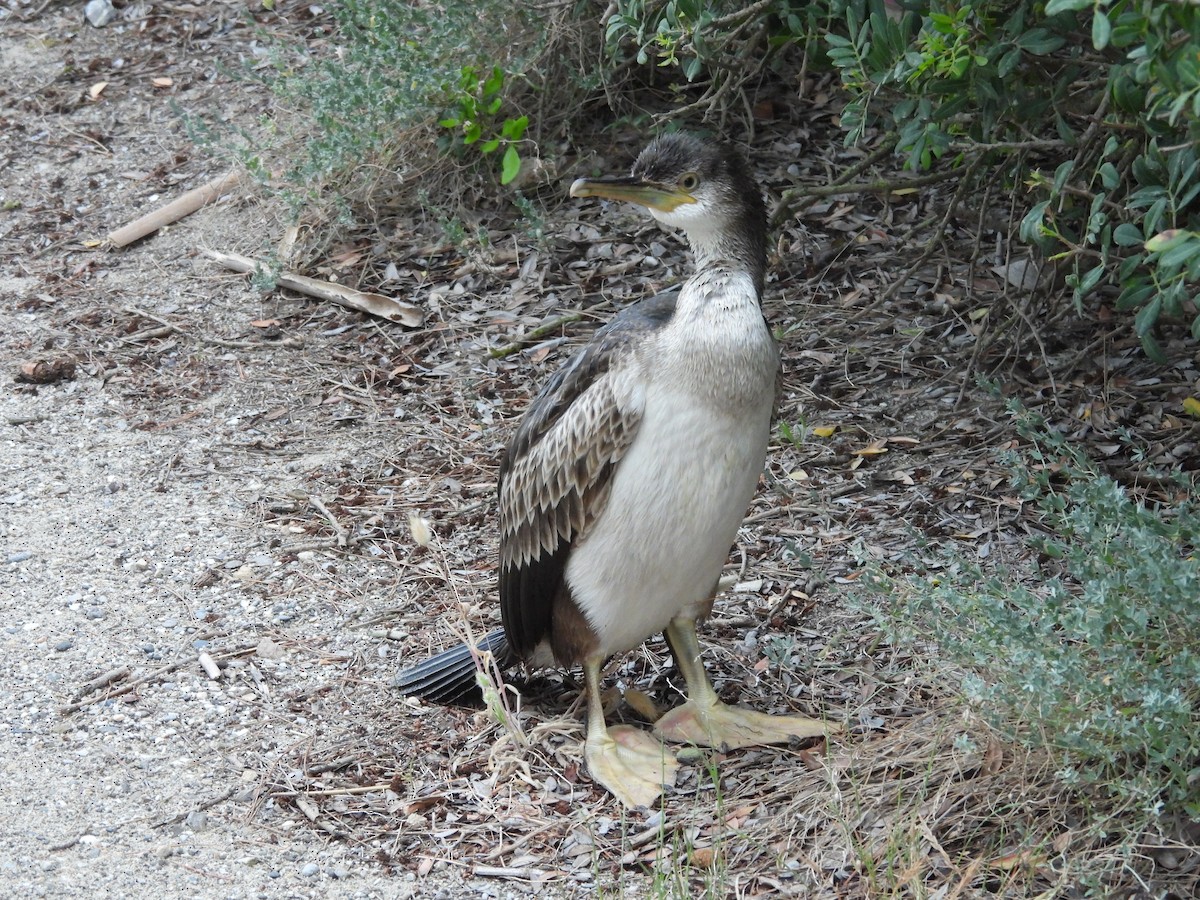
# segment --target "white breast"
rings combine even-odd
[[[565,573],[574,597],[598,634],[605,655],[630,649],[661,629],[683,609],[701,607],[711,596],[762,469],[765,456],[778,360],[748,277],[724,274],[690,282],[683,290],[675,316],[641,357],[646,402],[641,428],[614,475],[606,511],[572,553]]]

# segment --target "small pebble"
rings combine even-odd
[[[104,611],[98,607],[92,607],[87,610],[86,615],[87,619],[96,620],[103,619],[105,615]]]
[[[24,550],[26,551],[18,551],[9,555],[6,559],[7,563],[11,564],[20,563],[33,557],[33,551]]]
[[[56,652],[63,652],[72,648],[73,644],[72,640],[62,640],[55,644],[54,648]]]
[[[320,870],[318,865],[314,863],[307,863],[302,869],[300,874],[304,877],[312,877],[318,874]]]
[[[100,28],[110,23],[116,16],[116,12],[109,0],[90,0],[85,9],[85,17],[93,27]]]

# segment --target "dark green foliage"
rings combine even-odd
[[[842,11],[845,32],[828,32],[829,57],[853,96],[842,118],[852,141],[871,123],[895,129],[909,167],[926,169],[946,153],[991,152],[993,168],[1004,171],[1010,184],[1026,184],[1033,201],[1021,224],[1020,236],[1070,267],[1067,282],[1079,307],[1103,287],[1113,291],[1115,308],[1136,311],[1134,326],[1149,356],[1166,361],[1153,331],[1161,318],[1192,320],[1192,334],[1200,338],[1200,315],[1194,296],[1200,280],[1200,182],[1196,150],[1200,125],[1200,7],[1146,0],[1052,0],[1048,3],[989,0],[932,3],[917,12],[903,12],[880,1],[840,3],[831,0],[830,9]]]
[[[1200,816],[1200,512],[1195,487],[1180,483],[1177,502],[1151,508],[1133,501],[1114,480],[1097,474],[1079,452],[1027,419],[1021,429],[1033,442],[1024,459],[1012,459],[1012,488],[1037,515],[1042,534],[1031,542],[1043,560],[1043,579],[1033,582],[1005,569],[986,572],[975,562],[959,555],[903,581],[880,577],[873,587],[889,606],[880,616],[893,634],[911,640],[933,639],[947,658],[969,670],[963,692],[989,714],[997,726],[1019,740],[1051,750],[1061,761],[1060,778],[1131,809],[1155,815],[1165,811]]]
[[[746,5],[698,0],[620,0],[608,23],[607,42],[613,62],[678,67],[688,82],[708,80],[705,111],[725,114],[741,102],[730,87],[756,84],[765,68],[791,51],[815,67],[813,37],[822,37],[827,63],[837,70],[850,97],[840,117],[850,143],[879,128],[895,133],[897,150],[913,170],[983,161],[973,172],[1018,194],[1018,209],[1026,209],[1019,235],[1064,265],[1077,308],[1107,296],[1116,308],[1136,313],[1133,324],[1148,356],[1165,361],[1155,333],[1159,320],[1190,321],[1193,335],[1200,339],[1200,312],[1195,301],[1200,278],[1200,180],[1196,148],[1200,135],[1200,5],[1154,0],[940,0],[924,4],[875,0],[777,0]]]

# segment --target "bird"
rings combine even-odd
[[[780,357],[762,308],[767,256],[767,217],[762,195],[743,155],[731,143],[672,132],[650,141],[626,175],[576,179],[570,196],[625,201],[642,206],[662,225],[685,233],[695,266],[678,291],[652,296],[623,309],[547,381],[519,421],[499,467],[499,591],[502,626],[475,647],[464,643],[400,673],[395,682],[403,693],[451,703],[475,687],[476,655],[487,650],[501,669],[522,662],[529,667],[582,665],[588,698],[584,753],[591,776],[628,808],[649,807],[675,780],[678,762],[663,741],[732,749],[824,735],[836,726],[803,716],[772,716],[720,702],[702,663],[696,624],[711,613],[720,576],[765,463]],[[601,668],[609,657],[626,652],[661,631],[685,680],[686,702],[657,719],[653,736],[633,726],[606,726],[601,691]]]

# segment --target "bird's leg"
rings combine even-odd
[[[799,716],[773,716],[725,704],[718,699],[701,661],[695,619],[687,616],[678,616],[666,628],[666,637],[686,682],[688,702],[664,715],[655,725],[655,732],[664,739],[718,748],[736,749],[741,747],[788,742],[793,738],[820,736],[840,729],[837,725]]]
[[[592,656],[584,661],[588,698],[588,722],[585,755],[592,778],[604,786],[628,808],[648,806],[661,794],[664,786],[674,786],[678,763],[674,756],[662,743],[645,732],[628,726],[606,727],[600,685],[600,669],[604,658]]]

